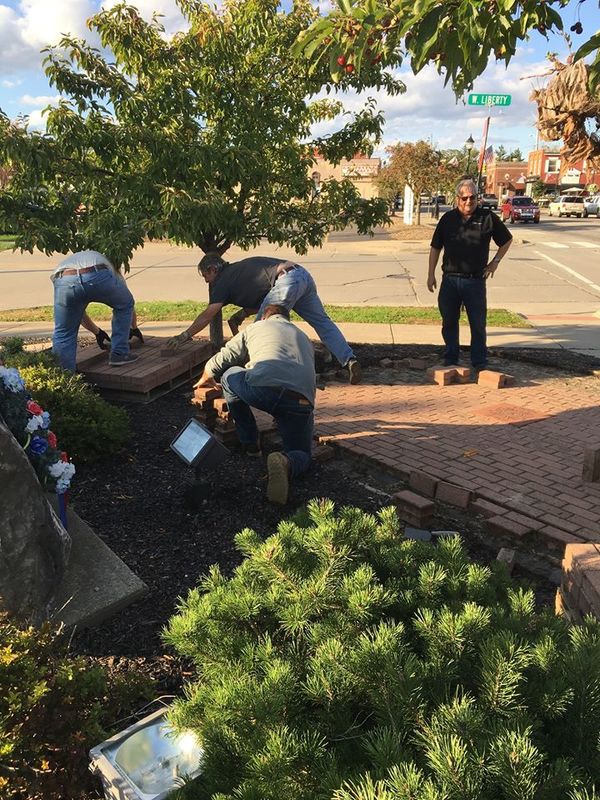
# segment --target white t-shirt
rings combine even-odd
[[[66,269],[76,269],[104,264],[114,271],[116,271],[109,260],[99,252],[91,250],[76,252],[62,261],[51,274],[51,279],[53,282],[58,272]]]

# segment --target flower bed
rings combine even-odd
[[[11,367],[0,366],[0,412],[12,434],[26,452],[42,486],[46,489],[63,496],[68,490],[76,468],[70,461],[66,452],[59,449],[56,435],[50,428],[50,414],[42,409],[31,397],[27,391],[25,383],[18,369]]]

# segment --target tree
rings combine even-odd
[[[432,193],[437,190],[439,179],[440,154],[436,151],[426,141],[419,141],[415,143],[399,143],[386,149],[390,157],[387,165],[382,169],[376,183],[382,188],[385,196],[393,196],[404,191],[404,186],[408,184],[414,193],[416,214],[415,224],[420,225],[420,195],[424,192]]]
[[[234,242],[246,249],[264,240],[293,246],[299,253],[322,243],[328,231],[353,222],[363,234],[387,218],[384,200],[361,200],[351,181],[326,181],[316,195],[310,175],[316,151],[335,164],[360,152],[370,153],[382,130],[382,117],[370,101],[329,136],[311,138],[311,125],[336,117],[343,109],[336,99],[315,97],[330,83],[329,67],[311,68],[291,56],[292,43],[317,17],[308,0],[297,0],[289,13],[280,12],[275,0],[232,0],[217,11],[196,0],[178,0],[190,24],[189,30],[167,41],[157,19],[147,24],[134,8],[121,4],[95,15],[88,23],[114,58],[114,62],[83,41],[65,37],[58,48],[49,50],[45,64],[50,83],[67,98],[47,114],[47,132],[28,131],[25,119],[12,124],[5,115],[0,115],[0,160],[15,169],[11,185],[0,201],[0,215],[18,225],[17,247],[31,251],[36,247],[47,253],[92,248],[105,252],[115,263],[127,265],[132,253],[146,238],[171,237],[176,242],[222,253]],[[368,81],[391,92],[403,91],[403,85],[373,68]],[[363,88],[366,84],[349,63],[339,86]]]
[[[506,148],[502,145],[495,148],[495,153],[496,161],[500,162],[509,160],[509,156]]]
[[[546,190],[546,184],[541,180],[539,179],[533,182],[532,189],[532,195],[535,199],[543,196]]]
[[[564,24],[558,9],[569,6],[568,16],[573,16],[575,0],[523,0],[519,3],[494,0],[457,0],[451,3],[427,0],[418,3],[408,0],[338,0],[337,6],[325,19],[313,24],[300,38],[295,51],[311,60],[315,71],[328,60],[334,81],[342,80],[343,74],[340,59],[351,60],[356,70],[370,69],[373,63],[397,66],[406,59],[415,74],[432,63],[459,97],[472,88],[474,80],[485,71],[491,58],[508,64],[515,53],[518,45],[536,31],[547,37],[550,32],[563,32]],[[585,74],[590,94],[596,94],[600,81],[600,31],[582,43],[573,57],[576,62],[591,54],[593,60]],[[578,36],[584,32],[580,21],[570,28]],[[571,97],[566,102],[578,102]],[[538,109],[538,121],[543,119]],[[589,143],[595,141],[590,134]]]
[[[520,162],[523,161],[523,156],[521,151],[519,148],[515,148],[515,149],[511,151],[508,157],[508,160]]]
[[[203,748],[202,776],[177,795],[192,800],[532,800],[598,800],[593,787],[600,778],[600,623],[591,617],[572,629],[553,613],[537,614],[533,592],[513,586],[498,563],[491,568],[469,562],[459,536],[442,538],[437,545],[405,539],[393,507],[371,516],[351,507],[336,512],[329,500],[312,500],[305,512],[279,524],[277,533],[266,539],[248,528],[235,538],[244,560],[229,579],[215,565],[170,621],[165,639],[194,667],[196,675],[169,715],[178,729],[195,731]]]

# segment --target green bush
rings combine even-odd
[[[32,628],[20,628],[4,620],[0,620],[0,797],[17,800],[62,800],[83,797],[85,792],[95,785],[87,769],[89,748],[110,735],[110,725],[130,708],[133,702],[140,703],[149,696],[150,687],[147,681],[131,673],[127,678],[111,678],[101,667],[81,658],[68,658],[64,640],[48,626],[40,630]]]
[[[592,619],[573,629],[550,612],[536,613],[532,592],[512,586],[504,569],[469,563],[458,536],[443,539],[436,545],[403,539],[394,508],[383,509],[377,517],[346,507],[336,514],[330,500],[311,501],[307,517],[280,523],[277,533],[264,541],[250,529],[237,534],[237,546],[246,558],[229,580],[215,567],[189,595],[165,631],[165,640],[194,663],[197,677],[171,712],[175,726],[195,730],[205,751],[202,777],[180,791],[180,797],[220,800],[548,800],[596,798],[594,783],[600,779],[600,624]]]
[[[17,367],[26,384],[27,390],[51,416],[52,428],[62,447],[75,462],[90,463],[118,452],[125,444],[129,436],[129,419],[127,413],[105,401],[87,384],[81,376],[61,369],[50,351],[36,352],[23,350],[23,340],[16,337],[4,341],[0,350],[0,360],[8,367]]]
[[[129,420],[126,412],[108,403],[98,396],[80,376],[55,367],[37,364],[19,369],[29,391],[35,398],[51,415],[53,428],[62,446],[76,463],[89,463],[117,452],[123,447],[129,436]]]

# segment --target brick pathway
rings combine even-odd
[[[395,471],[410,480],[417,491],[447,499],[452,493],[447,483],[470,490],[467,501],[472,509],[489,517],[490,532],[522,536],[534,530],[555,544],[580,541],[600,541],[600,483],[582,482],[583,451],[585,446],[600,446],[600,381],[596,378],[566,378],[525,365],[510,364],[510,372],[518,378],[515,388],[491,389],[475,384],[435,386],[425,373],[403,370],[392,373],[397,384],[369,383],[369,376],[378,381],[386,380],[381,370],[367,370],[365,384],[355,387],[333,383],[317,396],[317,434],[348,452]],[[456,505],[465,505],[465,492],[457,492]]]

